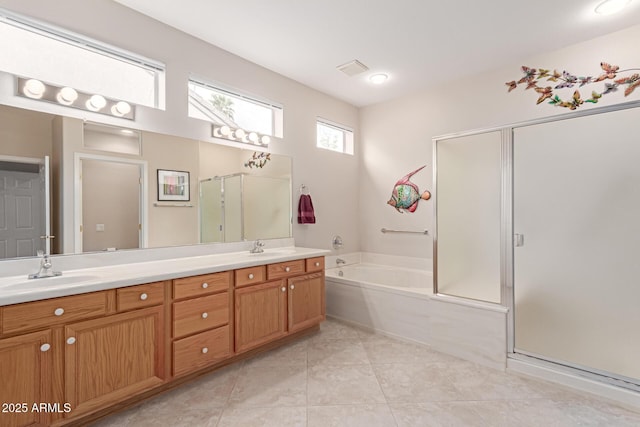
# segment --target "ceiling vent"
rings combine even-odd
[[[339,70],[351,77],[352,76],[359,74],[368,70],[369,68],[357,60],[354,60],[336,67]]]

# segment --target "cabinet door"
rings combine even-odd
[[[73,324],[65,327],[65,395],[72,408],[71,416],[91,411],[125,399],[138,393],[155,387],[163,383],[165,378],[163,314],[164,308],[159,306]]]
[[[0,340],[0,402],[2,406],[0,414],[0,425],[4,427],[16,427],[21,426],[44,425],[48,424],[46,412],[32,411],[33,404],[46,403],[51,403],[51,386],[50,382],[52,361],[51,338],[51,333],[49,330]]]
[[[286,283],[282,280],[240,288],[235,291],[235,349],[239,352],[255,347],[284,336],[287,332],[286,317],[287,292]]]
[[[319,323],[325,319],[325,284],[324,273],[321,272],[288,279],[288,329],[290,333],[312,326]]]

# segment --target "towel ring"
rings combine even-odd
[[[299,189],[300,194],[307,195],[309,195],[309,193],[308,189],[306,185],[302,184]]]

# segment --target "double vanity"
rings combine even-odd
[[[0,404],[0,426],[57,425],[84,425],[91,420],[188,381],[217,368],[313,331],[325,317],[324,250],[289,247],[265,251],[259,254],[233,253],[187,257],[63,272],[62,276],[29,280],[25,276],[0,278]]]

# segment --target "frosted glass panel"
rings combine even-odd
[[[499,131],[439,141],[436,143],[437,167],[437,189],[436,193],[437,213],[437,289],[439,293],[498,303],[500,302],[500,243],[501,135]]]
[[[640,145],[640,110],[632,109],[519,128],[514,131],[514,233],[524,234],[524,246],[514,248],[515,341],[516,351],[542,356],[551,360],[627,378],[640,379],[640,336],[638,332],[640,325],[640,265],[639,259],[640,227]]]
[[[200,223],[201,243],[224,242],[223,229],[221,179],[209,179],[200,183]]]
[[[244,179],[243,195],[244,199],[244,215],[245,221],[244,228],[246,240],[264,239],[275,238],[289,234],[291,220],[289,215],[291,205],[290,190],[290,182],[288,178],[277,178],[247,175]]]
[[[243,224],[242,187],[243,176],[238,175],[225,178],[223,184],[224,188],[224,206],[223,210],[224,214],[224,236],[225,242],[234,242],[244,240]]]

